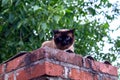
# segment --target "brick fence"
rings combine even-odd
[[[94,61],[87,59],[86,59],[81,56],[77,54],[62,52],[64,51],[49,48],[47,47],[43,47],[45,48],[40,48],[31,52],[25,54],[18,57],[14,59],[4,63],[0,65],[0,80],[117,80],[118,78],[117,68],[113,66],[105,64],[100,62]]]

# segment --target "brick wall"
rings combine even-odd
[[[42,48],[40,48],[29,53],[27,53],[14,59],[0,65],[0,80],[117,80],[118,78],[117,68],[113,66],[109,65],[99,62],[86,59],[79,55],[71,53],[67,53],[62,51],[53,49],[46,47]]]

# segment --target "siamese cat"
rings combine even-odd
[[[76,30],[72,29],[62,29],[58,30],[53,30],[53,35],[54,33],[53,37],[54,36],[52,40],[43,42],[42,47],[47,46],[52,48],[57,49],[63,50],[70,53],[74,53],[74,31]]]

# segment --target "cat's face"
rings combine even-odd
[[[53,31],[54,35],[54,41],[58,49],[59,49],[63,50],[69,48],[72,44],[73,46],[74,40],[74,29],[69,30],[67,29],[63,29],[61,30],[55,30]]]

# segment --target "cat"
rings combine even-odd
[[[47,46],[52,48],[57,49],[63,50],[70,53],[74,53],[74,39],[75,41],[74,37],[74,33],[75,29],[61,29],[59,30],[53,30],[53,36],[54,36],[52,40],[43,42],[41,47],[43,47]]]
[[[52,40],[43,42],[41,47],[46,47],[44,46],[50,47],[56,49],[64,50],[65,51],[70,53],[74,53],[74,43],[75,39],[74,34],[75,29],[61,29],[59,30],[53,30],[53,35],[54,33],[53,37],[54,36]],[[95,60],[92,56],[88,55],[84,57],[91,60]],[[111,65],[112,64],[108,61],[106,61],[103,63]]]

